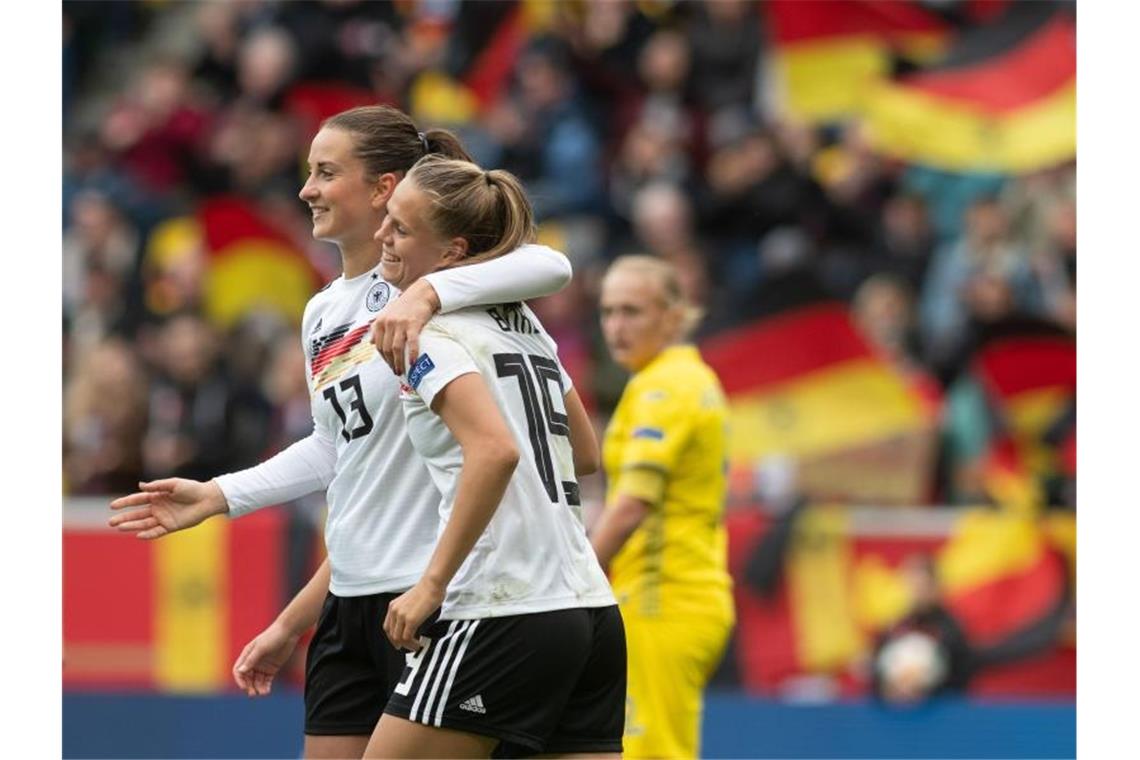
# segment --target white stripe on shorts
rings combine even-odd
[[[424,694],[423,685],[428,682],[435,667],[439,652],[442,647],[443,642],[453,635],[459,621],[452,621],[447,633],[437,642],[433,642],[436,650],[432,652],[431,659],[420,683],[420,687],[418,691],[410,712],[409,719],[415,721],[421,700]]]
[[[430,717],[437,692],[447,670],[450,659],[456,647],[456,643],[462,639],[470,626],[470,621],[458,621],[461,625],[448,643],[447,648],[443,653],[440,662],[440,666],[437,671],[425,704],[421,723],[430,724]],[[422,688],[427,688],[426,680]]]
[[[471,624],[464,638],[454,662],[452,663],[447,681],[436,712],[435,725],[441,727],[443,711],[449,697],[458,669],[468,645],[470,642],[480,621],[475,619]]]

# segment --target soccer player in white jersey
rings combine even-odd
[[[420,336],[420,355],[411,358],[400,393],[409,434],[443,496],[440,506],[441,532],[424,574],[407,593],[390,602],[383,629],[395,645],[415,651],[366,750],[366,757],[530,756],[536,753],[621,755],[627,673],[624,630],[615,599],[587,538],[582,520],[575,470],[597,466],[598,447],[586,413],[557,357],[556,346],[530,309],[518,302],[464,309],[432,318]],[[418,162],[389,200],[389,214],[380,230],[382,274],[392,283],[407,288],[420,276],[439,269],[492,260],[533,238],[533,215],[520,183],[506,171],[484,171],[468,162],[429,157]]]
[[[571,275],[565,256],[542,246],[524,246],[503,259],[426,278],[395,301],[398,290],[379,273],[380,247],[375,238],[393,190],[416,160],[429,153],[467,158],[455,135],[440,129],[421,133],[405,113],[382,106],[345,111],[326,121],[311,143],[308,178],[299,196],[312,208],[313,237],[336,243],[342,255],[343,275],[312,297],[303,315],[302,332],[314,423],[313,434],[257,466],[204,483],[174,478],[142,484],[140,492],[114,501],[111,525],[150,540],[194,525],[215,514],[243,515],[255,509],[326,489],[329,508],[325,536],[329,559],[272,625],[250,643],[235,665],[235,679],[251,694],[267,694],[274,674],[290,655],[301,635],[320,619],[306,659],[304,757],[361,757],[390,692],[405,669],[405,657],[386,639],[381,628],[389,601],[421,578],[437,535],[439,494],[406,436],[397,378],[369,342],[369,331],[388,302],[399,326],[422,324],[437,306],[445,310],[481,303],[542,296],[565,285]]]

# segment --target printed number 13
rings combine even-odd
[[[360,425],[349,432],[347,425],[347,415],[337,398],[336,388],[331,386],[326,388],[322,394],[325,399],[329,401],[342,424],[341,433],[347,443],[370,433],[373,428],[373,421],[364,405],[361,383],[358,375],[354,375],[340,383],[338,387],[343,391],[352,391],[352,396],[349,402],[349,409],[357,411],[361,421]]]

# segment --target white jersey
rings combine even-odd
[[[336,468],[326,491],[329,505],[325,536],[331,570],[330,591],[340,597],[407,590],[422,576],[434,546],[438,525],[435,507],[439,497],[422,462],[410,444],[397,398],[400,382],[369,340],[372,319],[398,291],[379,276],[377,269],[350,279],[337,278],[309,301],[301,324],[312,413],[317,433],[336,444]]]
[[[327,488],[328,514],[325,537],[331,569],[330,592],[342,597],[408,590],[422,576],[438,535],[438,495],[422,461],[409,442],[398,396],[399,382],[368,340],[371,322],[397,291],[379,276],[378,268],[351,279],[339,277],[311,298],[303,315],[302,336],[314,426],[313,433],[252,468],[214,478],[227,500],[231,518]],[[572,276],[567,258],[548,247],[532,244],[492,261],[426,275],[438,295],[444,312],[480,302],[535,297],[558,291]]]
[[[468,308],[433,318],[420,336],[420,356],[410,368],[401,392],[409,435],[443,497],[439,508],[441,531],[450,517],[463,460],[460,446],[440,417],[429,409],[434,397],[455,378],[471,372],[481,373],[517,441],[521,458],[494,516],[447,588],[440,619],[469,619],[531,613],[570,608],[607,606],[617,603],[585,533],[573,462],[564,396],[572,384],[557,358],[556,346],[527,306],[520,304]]]

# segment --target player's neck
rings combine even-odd
[[[372,240],[368,240],[355,245],[345,245],[341,247],[342,268],[345,279],[351,279],[372,270],[380,261],[380,245]]]

